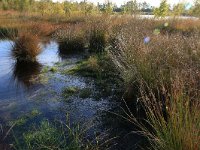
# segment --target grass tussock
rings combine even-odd
[[[32,34],[42,37],[45,37],[50,36],[55,30],[56,28],[57,27],[47,22],[40,22],[36,23],[33,23],[28,26],[31,26],[27,29],[32,32]]]
[[[0,27],[0,38],[4,39],[9,38],[13,39],[13,38],[17,37],[18,33],[18,29],[14,28],[12,28]]]
[[[191,102],[192,97],[189,96],[183,93],[182,88],[180,93],[174,93],[168,97],[170,100],[170,104],[166,105],[163,102],[164,96],[158,98],[158,94],[151,89],[147,88],[145,82],[141,81],[140,90],[139,89],[140,96],[138,96],[138,100],[141,107],[138,106],[137,115],[132,113],[131,111],[127,111],[125,118],[130,122],[134,124],[139,129],[133,133],[141,135],[147,138],[149,142],[151,149],[158,150],[164,150],[168,149],[177,150],[199,150],[200,128],[200,118],[199,105],[199,101]],[[145,111],[145,117],[141,115],[141,109]],[[138,115],[140,115],[138,119]]]
[[[41,49],[39,44],[40,40],[39,40],[38,36],[33,35],[28,33],[23,33],[25,34],[22,34],[17,38],[13,47],[12,53],[13,57],[17,59],[19,61],[34,61],[36,60],[36,56],[41,52]]]
[[[89,50],[95,52],[103,52],[105,50],[106,44],[106,36],[105,31],[97,29],[93,29],[91,34],[90,37],[89,44],[90,42],[89,46]]]
[[[68,26],[63,29],[60,29],[56,31],[53,35],[54,38],[58,40],[60,53],[63,54],[74,53],[83,51],[85,48],[85,43],[84,32],[83,28],[82,28],[78,25],[74,25],[72,26]]]
[[[126,25],[121,27],[111,44],[112,47],[110,51],[111,58],[121,74],[121,75],[124,80],[124,86],[127,88],[128,100],[135,101],[140,109],[145,110],[146,118],[151,128],[151,133],[142,125],[139,127],[144,127],[142,131],[152,142],[153,149],[191,149],[198,150],[200,145],[199,141],[200,135],[199,105],[200,107],[199,98],[199,77],[200,79],[199,72],[200,71],[199,64],[199,52],[200,47],[199,42],[199,34],[195,33],[188,36],[180,33],[181,32],[170,34],[155,34],[152,29],[148,28],[151,23],[152,25],[153,20],[133,20]],[[143,107],[141,109],[141,103]],[[133,119],[135,123],[135,118]]]
[[[84,50],[84,46],[83,39],[80,37],[73,37],[73,39],[66,39],[62,41],[59,42],[59,49],[61,54],[67,54],[80,52]]]

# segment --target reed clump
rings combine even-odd
[[[141,133],[148,137],[151,142],[153,149],[184,149],[199,150],[200,126],[199,112],[200,104],[199,100],[200,94],[199,80],[200,64],[199,57],[200,59],[200,49],[199,38],[200,36],[197,31],[189,35],[185,35],[181,33],[165,34],[159,33],[155,34],[153,30],[147,27],[155,20],[141,20],[132,20],[126,25],[121,27],[111,44],[110,55],[115,65],[124,81],[124,85],[127,89],[126,93],[131,93],[132,97],[128,96],[130,101],[135,101],[138,112],[135,113],[140,114],[139,110],[144,110],[145,114],[142,116],[148,123],[150,127],[150,131],[142,124],[139,125],[142,131]],[[134,117],[130,120],[133,120],[138,123]],[[138,116],[134,114],[133,116]]]
[[[7,38],[13,38],[17,37],[18,33],[18,29],[16,28],[12,28],[8,27],[10,28],[4,27],[0,27],[0,38],[4,39]]]
[[[15,43],[12,50],[12,54],[14,58],[16,58],[17,61],[34,61],[36,60],[36,56],[41,52],[41,48],[39,43],[40,41],[38,37],[38,36],[32,34],[26,33],[24,33],[20,35],[15,41]]]
[[[37,23],[32,23],[28,26],[31,26],[28,28],[30,28],[29,30],[33,33],[31,34],[37,35],[41,37],[47,37],[51,35],[54,31],[55,30],[55,26],[47,22],[39,22]]]
[[[105,50],[106,44],[106,36],[105,31],[97,29],[93,29],[91,33],[89,43],[90,43],[89,46],[89,50],[95,52],[103,52]]]
[[[73,25],[71,26],[67,26],[66,28],[58,30],[53,36],[56,38],[59,44],[59,50],[61,54],[67,54],[81,52],[85,49],[85,43],[84,32],[83,28],[78,25]]]

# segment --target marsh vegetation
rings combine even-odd
[[[132,1],[118,8],[114,7],[110,2],[96,6],[85,1],[80,3],[70,2],[56,3],[49,1],[23,1],[19,4],[15,1],[4,0],[0,2],[0,52],[0,149],[38,150],[43,149],[63,150],[82,149],[90,150],[97,149],[147,149],[164,150],[168,149],[177,150],[200,150],[200,82],[200,22],[199,18],[183,19],[176,17],[183,15],[199,16],[199,1],[189,8],[186,4],[179,4],[172,9],[167,5],[167,1],[163,0],[159,8],[153,9],[147,6],[140,8],[138,3]],[[141,14],[146,14],[147,10],[155,15],[154,19],[140,17]],[[167,15],[171,15],[171,18],[163,18]]]

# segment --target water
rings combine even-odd
[[[112,138],[120,134],[120,138],[114,140],[113,149],[124,149],[124,146],[133,145],[137,144],[138,141],[142,141],[140,137],[136,135],[128,134],[134,128],[122,119],[111,113],[110,112],[118,111],[121,104],[113,99],[112,96],[96,98],[96,93],[100,92],[96,87],[93,80],[90,78],[85,78],[73,75],[62,74],[62,70],[71,68],[75,66],[77,62],[83,59],[84,55],[80,54],[64,55],[60,55],[57,42],[53,41],[46,43],[41,43],[42,51],[38,56],[36,62],[32,63],[22,63],[16,62],[14,58],[11,55],[11,50],[14,43],[8,40],[0,41],[0,125],[8,129],[17,120],[25,116],[29,116],[36,110],[40,113],[35,117],[30,117],[29,121],[25,122],[25,128],[19,128],[19,135],[28,130],[27,128],[33,123],[39,124],[40,120],[47,119],[51,121],[57,120],[66,121],[66,116],[69,116],[71,122],[82,125],[85,124],[91,127],[88,133],[88,137],[94,138],[94,133],[99,132],[105,132],[108,136],[108,138]],[[93,96],[86,98],[81,98],[76,94],[68,99],[64,98],[62,95],[63,88],[67,87],[76,87],[80,89],[89,88]],[[49,72],[51,71],[44,72],[44,68],[56,66],[58,64],[58,72]],[[2,144],[6,146],[6,142],[2,138],[3,136],[0,131],[0,150]]]
[[[69,65],[65,65],[65,67],[69,68],[74,66],[76,62],[81,60],[83,56],[77,55],[72,55],[64,57],[59,55],[58,50],[58,45],[54,40],[46,44],[41,44],[42,49],[42,53],[38,55],[37,62],[31,63],[20,63],[16,62],[14,58],[12,58],[11,53],[12,45],[15,44],[11,41],[6,40],[4,41],[0,41],[0,123],[9,124],[9,122],[19,118],[25,114],[27,114],[36,109],[42,114],[42,118],[53,119],[57,118],[64,119],[67,113],[70,115],[72,120],[76,122],[85,122],[90,120],[96,117],[97,113],[101,110],[105,110],[109,109],[112,103],[108,102],[110,99],[98,100],[92,98],[88,98],[82,99],[77,96],[73,96],[70,100],[65,100],[62,96],[62,91],[64,87],[77,87],[81,89],[85,88],[89,88],[94,89],[94,83],[91,79],[87,79],[75,76],[69,75],[64,75],[59,72],[55,73],[47,72],[41,77],[42,69],[48,66],[50,67],[55,65],[57,63],[61,63],[64,61],[70,62]],[[42,81],[38,79],[43,77]]]

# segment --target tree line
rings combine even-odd
[[[66,15],[70,16],[73,13],[83,13],[87,15],[94,13],[103,13],[114,14],[112,13],[129,14],[133,15],[136,14],[153,14],[157,17],[163,17],[169,15],[179,16],[182,15],[187,15],[200,16],[200,0],[195,0],[193,6],[188,3],[179,3],[173,6],[170,6],[167,1],[168,0],[161,0],[160,6],[156,8],[151,6],[151,5],[146,2],[140,3],[139,4],[137,0],[131,0],[118,7],[118,6],[114,4],[108,0],[103,4],[98,3],[97,5],[87,1],[88,0],[84,0],[81,2],[73,2],[66,0],[63,2],[54,2],[51,0],[0,0],[0,9],[3,10],[13,10],[23,12],[32,12],[41,13],[42,15],[47,14],[53,14]]]

